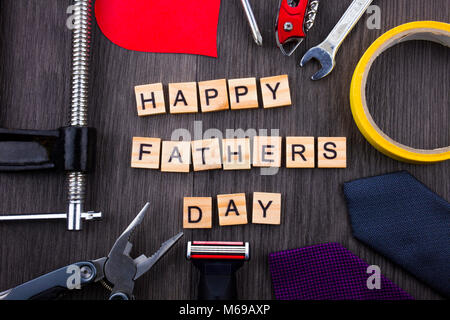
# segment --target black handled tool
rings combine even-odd
[[[236,280],[235,273],[243,265],[245,261],[249,260],[249,242],[229,242],[207,241],[194,241],[187,244],[187,258],[193,262],[201,274],[198,287],[198,300],[237,300]]]
[[[162,244],[158,251],[150,257],[142,255],[135,259],[131,258],[129,254],[133,245],[129,240],[136,228],[142,221],[149,206],[148,202],[141,211],[116,241],[108,256],[96,260],[76,263],[59,269],[11,289],[4,292],[0,293],[0,300],[41,300],[54,299],[58,297],[62,294],[74,289],[80,289],[89,284],[100,281],[105,287],[111,290],[109,300],[127,300],[134,299],[133,292],[135,281],[154,266],[183,235],[183,233],[179,233]]]

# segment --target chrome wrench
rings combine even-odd
[[[318,45],[308,50],[301,60],[300,65],[302,67],[309,61],[312,59],[318,60],[321,65],[321,69],[310,78],[313,80],[319,80],[331,73],[335,65],[335,58],[340,46],[372,2],[374,0],[354,0],[339,21],[324,41]]]

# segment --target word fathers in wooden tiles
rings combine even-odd
[[[216,138],[192,141],[163,141],[161,151],[161,139],[157,138],[133,137],[131,167],[136,168],[159,169],[164,172],[190,172],[191,162],[194,171],[202,171],[218,169],[229,170],[248,170],[252,167],[268,168],[272,167],[277,168],[282,167],[283,141],[282,137],[272,136],[257,136],[252,139],[246,138],[226,139],[220,140]],[[316,148],[317,150],[317,168],[346,168],[347,164],[346,137],[318,137],[316,146],[314,137],[286,137],[285,142],[285,167],[290,168],[316,168]]]
[[[168,84],[169,112],[172,114],[189,113],[195,113],[199,112],[199,101],[201,112],[211,112],[227,110],[252,109],[259,107],[257,82],[256,78],[244,78],[242,79],[231,79],[229,80],[223,79],[199,82],[173,83]],[[261,98],[264,108],[269,108],[282,107],[291,105],[291,98],[287,74],[279,76],[260,78]],[[146,116],[166,113],[166,105],[164,92],[162,83],[142,85],[135,87],[135,92],[138,116]]]
[[[212,228],[213,197],[185,197],[183,203],[183,227],[186,229],[208,229]],[[248,224],[248,220],[246,197],[245,193],[239,193],[237,194],[226,194],[217,196],[217,205],[219,221],[219,226],[227,226]],[[252,223],[256,224],[281,225],[281,193],[267,193],[253,192],[252,217]]]

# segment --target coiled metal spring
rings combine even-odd
[[[72,39],[72,59],[71,82],[71,98],[70,125],[80,127],[87,126],[89,78],[89,71],[91,44],[92,12],[92,0],[74,0],[74,17],[75,21]],[[78,172],[70,172],[67,177],[69,206],[68,215],[68,230],[81,230],[81,218],[80,213],[82,212],[86,193],[86,177],[84,173]]]
[[[68,173],[68,200],[72,202],[73,201],[79,201],[83,202],[85,198],[86,190],[86,176],[84,173],[76,172],[72,172]]]

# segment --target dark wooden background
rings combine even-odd
[[[191,55],[130,52],[114,45],[103,36],[98,28],[94,28],[89,125],[96,127],[99,133],[96,172],[88,177],[88,209],[102,210],[106,218],[102,222],[86,224],[83,232],[67,233],[64,222],[0,223],[0,291],[76,261],[100,257],[107,254],[115,239],[148,200],[152,209],[134,238],[136,253],[152,253],[162,241],[182,230],[182,196],[214,196],[223,193],[282,192],[282,226],[250,225],[220,228],[215,214],[213,230],[186,230],[184,239],[153,269],[136,283],[135,295],[142,299],[195,299],[198,273],[185,258],[185,243],[189,240],[245,240],[251,242],[252,258],[238,273],[240,297],[246,299],[271,299],[272,293],[267,257],[270,252],[333,241],[341,243],[370,264],[379,265],[386,276],[419,300],[443,298],[429,287],[353,238],[342,193],[342,183],[349,180],[406,169],[443,197],[450,199],[450,162],[425,166],[404,164],[383,156],[368,144],[356,128],[351,116],[348,93],[353,70],[365,50],[382,33],[402,23],[418,20],[450,21],[448,0],[375,0],[381,8],[381,30],[369,30],[361,20],[340,50],[334,72],[323,81],[313,82],[308,78],[319,67],[313,63],[302,69],[296,66],[305,50],[323,40],[352,0],[322,0],[316,24],[292,58],[285,58],[275,46],[273,26],[278,0],[251,1],[264,38],[264,48],[257,47],[253,42],[239,0],[223,0],[221,6],[218,33],[219,59]],[[0,126],[11,128],[52,129],[68,124],[71,32],[66,28],[68,0],[1,0],[0,5]],[[193,129],[194,121],[201,121],[204,129],[280,129],[281,136],[348,136],[348,169],[283,169],[275,176],[261,176],[258,169],[241,172],[215,171],[185,174],[173,174],[130,168],[131,136],[159,137],[169,139],[173,130],[179,128]],[[448,49],[429,43],[415,42],[401,45],[389,51],[375,64],[368,89],[368,98],[375,119],[388,134],[402,142],[417,147],[440,147],[450,145],[449,112],[450,57]],[[254,110],[188,115],[165,115],[140,118],[136,116],[133,86],[141,84],[178,82],[255,76],[259,77],[289,74],[293,107],[270,110]],[[55,173],[27,173],[23,174],[0,174],[0,213],[51,212],[66,210],[65,176]],[[103,299],[107,294],[100,285],[72,294],[70,299]]]

